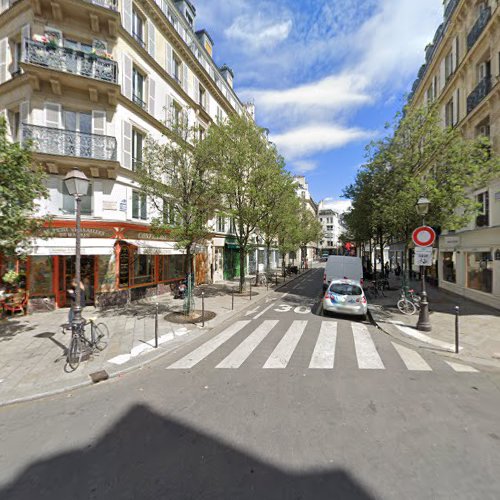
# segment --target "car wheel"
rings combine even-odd
[[[368,320],[368,318],[367,314],[364,314],[360,316],[361,320],[362,321],[364,322]]]

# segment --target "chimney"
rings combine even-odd
[[[251,102],[249,102],[245,104],[245,107],[249,115],[252,117],[253,121],[255,121],[255,104]]]
[[[213,46],[214,44],[212,39],[208,33],[205,29],[202,29],[195,32],[198,39],[205,49],[210,56],[211,57],[213,57]]]
[[[231,68],[230,68],[225,64],[224,64],[219,68],[222,75],[227,82],[231,88],[233,88],[233,84],[234,74]]]

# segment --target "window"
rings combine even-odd
[[[185,277],[185,255],[169,255],[167,256],[160,256],[160,281],[164,281],[183,278]]]
[[[453,71],[453,55],[451,51],[445,56],[445,81],[446,83],[451,75],[452,75]]]
[[[10,130],[11,136],[14,141],[18,141],[21,139],[20,134],[20,114],[19,110],[14,112],[10,112],[9,114],[9,118]]]
[[[492,293],[492,261],[490,252],[472,252],[470,253],[466,253],[467,271],[467,288],[473,289],[487,293]]]
[[[135,171],[142,165],[143,155],[143,144],[144,138],[143,134],[133,128],[132,137],[132,170]]]
[[[434,100],[434,91],[432,83],[427,90],[426,95],[426,100],[427,104],[431,104]]]
[[[479,214],[476,219],[476,226],[478,227],[489,226],[489,191],[484,191],[476,196],[476,202],[480,205],[479,210]]]
[[[443,252],[443,280],[449,282],[456,283],[456,252]]]
[[[182,64],[179,58],[174,54],[172,60],[172,64],[173,76],[179,85],[182,85]]]
[[[235,219],[234,221],[233,217],[230,221],[229,233],[234,234],[236,233]]]
[[[454,122],[453,109],[453,99],[452,99],[446,104],[445,109],[445,126],[450,127],[448,126],[453,126]]]
[[[190,26],[193,27],[193,19],[187,11],[186,12],[186,18]]]
[[[133,191],[132,196],[132,218],[144,220],[147,220],[147,198],[145,194],[137,191]]]
[[[133,101],[145,110],[145,106],[146,108],[144,88],[145,78],[143,74],[135,67],[133,69]]]
[[[205,137],[205,129],[203,127],[199,126],[199,141],[203,141],[203,140]]]
[[[11,76],[15,76],[21,73],[20,66],[19,68],[19,64],[21,61],[22,51],[22,47],[21,42],[14,42],[13,47],[13,62]]]
[[[155,255],[139,255],[134,255],[133,270],[133,285],[145,284],[150,283],[154,281],[155,269]]]
[[[163,223],[171,225],[175,224],[175,206],[172,202],[167,199],[163,199],[163,209],[162,213],[163,219]]]
[[[132,18],[132,28],[133,36],[139,43],[143,47],[145,46],[144,37],[144,20],[139,14],[136,9],[133,9]]]
[[[481,82],[482,81],[486,78],[490,76],[491,72],[491,68],[490,61],[484,61],[479,64],[478,64],[476,69],[477,75],[477,82]]]
[[[226,229],[226,226],[225,219],[223,216],[219,216],[217,217],[216,226],[216,231],[222,233],[224,233]]]
[[[63,203],[62,212],[66,214],[76,214],[76,207],[75,200],[74,196],[69,194],[65,183],[63,180],[62,185]],[[92,186],[93,185],[89,184],[87,194],[81,197],[81,202],[80,206],[82,215],[92,215]]]

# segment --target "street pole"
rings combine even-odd
[[[425,276],[426,272],[426,266],[421,265],[421,270],[422,283],[421,300],[421,306],[418,320],[416,328],[422,331],[431,332],[432,328],[430,321],[429,312],[429,307],[426,289]],[[423,219],[422,226],[425,226],[425,216]]]
[[[76,325],[82,322],[81,311],[81,289],[80,285],[81,281],[81,198],[79,194],[75,194],[76,210],[76,230],[75,253],[75,261],[76,293],[73,319],[73,323]]]
[[[455,353],[458,354],[459,352],[459,320],[460,308],[459,306],[455,306]]]

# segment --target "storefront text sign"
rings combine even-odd
[[[456,236],[445,236],[444,240],[445,244],[445,246],[450,246],[450,247],[454,246],[458,246],[460,243],[460,238]]]
[[[81,227],[81,238],[114,238],[114,231],[112,230],[97,228],[91,228]],[[51,237],[76,238],[76,229],[73,227],[57,227],[55,228],[48,228],[47,231]]]

